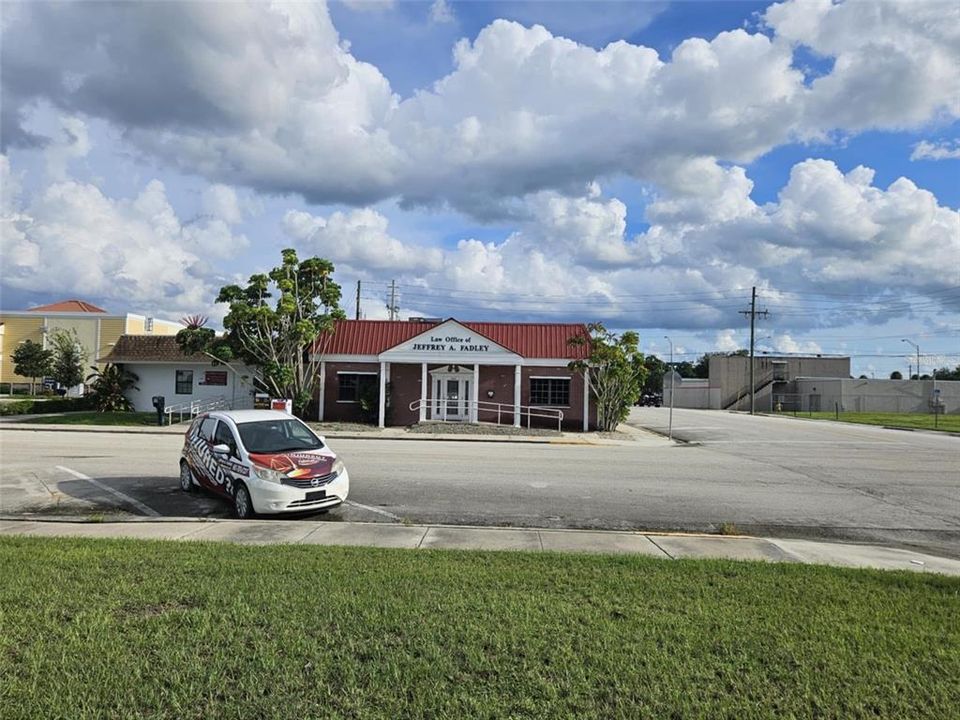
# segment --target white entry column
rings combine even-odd
[[[428,378],[427,363],[421,363],[421,390],[419,414],[419,421],[423,423],[426,419],[427,407],[426,408],[428,393]]]
[[[324,421],[325,394],[326,374],[325,361],[321,361],[320,366],[318,409],[318,421]]]
[[[515,365],[514,388],[514,426],[519,428],[521,423],[520,414],[521,386],[521,365]]]
[[[379,387],[379,412],[378,425],[381,429],[385,427],[385,412],[387,371],[388,363],[384,362],[380,362]]]
[[[471,390],[471,410],[470,414],[471,422],[478,423],[479,415],[479,408],[478,404],[479,394],[479,364],[475,363],[473,367],[473,380]]]
[[[589,368],[584,368],[584,381],[583,404],[583,432],[589,432],[589,406],[590,384]]]

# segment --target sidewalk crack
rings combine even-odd
[[[675,559],[674,556],[667,551],[654,540],[652,536],[648,535],[644,536],[671,560]]]
[[[415,549],[421,549],[423,541],[430,530],[430,526],[426,527],[423,534],[417,544]]]

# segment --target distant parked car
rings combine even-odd
[[[251,518],[257,513],[270,514],[330,509],[344,503],[349,491],[349,476],[344,464],[319,436],[300,420],[284,412],[268,410],[211,411],[197,417],[186,432],[180,462],[180,488],[189,492],[198,485],[231,500],[238,518]]]
[[[663,400],[662,395],[658,393],[650,393],[642,395],[638,404],[642,406],[646,406],[661,407]]]

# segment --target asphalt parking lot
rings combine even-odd
[[[676,435],[691,442],[604,446],[331,439],[331,444],[350,468],[352,488],[348,504],[326,514],[305,516],[319,522],[355,521],[572,528],[715,531],[727,522],[746,532],[774,536],[849,539],[912,547],[960,558],[960,438],[849,425],[693,411],[675,411]],[[211,495],[182,493],[176,484],[180,436],[0,430],[0,515],[96,513],[188,517],[227,517],[229,505]],[[639,427],[666,428],[666,409],[645,408],[634,411],[629,422]]]

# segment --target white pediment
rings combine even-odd
[[[490,363],[505,364],[519,362],[520,356],[452,319],[431,328],[416,336],[385,351],[378,356],[381,361],[411,363],[425,362],[436,363]]]

